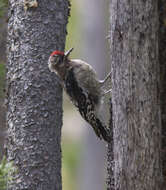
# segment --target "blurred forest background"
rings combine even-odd
[[[75,189],[84,190],[82,189],[90,190],[94,189],[99,190],[104,189],[104,184],[105,178],[104,174],[106,169],[105,164],[106,157],[105,154],[105,144],[97,139],[93,131],[87,125],[80,116],[78,112],[70,102],[64,93],[64,116],[62,132],[62,160],[63,190],[77,190]],[[107,38],[108,32],[108,1],[94,0],[89,1],[87,0],[71,0],[71,15],[69,19],[67,40],[66,43],[66,50],[74,46],[74,50],[71,57],[83,59],[93,66],[101,80],[109,72],[108,62],[108,42]],[[0,0],[0,158],[1,160],[4,153],[3,147],[5,135],[5,95],[5,72],[6,52],[5,48],[6,44],[7,26],[7,15],[6,0]]]

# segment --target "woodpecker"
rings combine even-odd
[[[60,80],[62,85],[72,102],[78,109],[81,115],[92,127],[94,131],[99,138],[104,140],[109,143],[111,139],[109,127],[100,119],[99,115],[99,111],[103,96],[112,90],[104,91],[103,87],[108,79],[110,78],[110,72],[103,81],[97,79],[96,73],[90,65],[83,61],[78,59],[69,59],[69,56],[73,49],[73,47],[65,53],[60,51],[54,51],[50,56],[48,62],[48,66],[51,72],[55,72],[58,76]]]

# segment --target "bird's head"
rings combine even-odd
[[[73,49],[72,47],[71,49],[64,53],[64,52],[56,50],[57,51],[52,52],[49,58],[48,64],[49,68],[52,72],[58,72],[59,69],[65,66],[66,65],[64,65],[66,61],[67,61],[69,56]]]

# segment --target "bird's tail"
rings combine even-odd
[[[112,139],[111,131],[105,126],[103,125],[99,119],[96,119],[95,125],[92,125],[93,128],[97,136],[101,139],[102,139],[107,142],[110,143]]]

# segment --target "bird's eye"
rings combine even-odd
[[[58,57],[56,57],[56,64],[58,64],[60,60],[60,58]]]
[[[51,59],[54,64],[58,65],[62,63],[63,61],[63,57],[58,55],[52,55]]]

